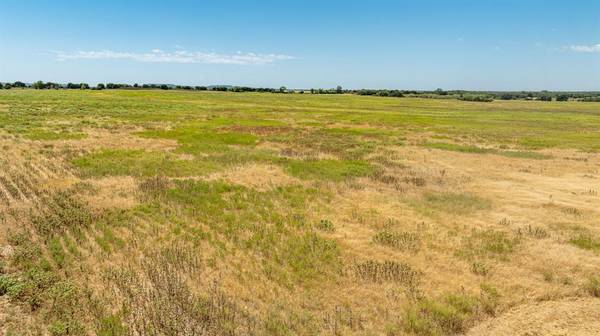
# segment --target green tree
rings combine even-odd
[[[39,81],[35,82],[32,86],[34,89],[44,89],[45,87],[45,85],[43,81]]]

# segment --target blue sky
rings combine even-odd
[[[84,82],[169,83],[195,85],[223,84],[299,88],[344,86],[350,88],[520,90],[600,90],[600,1],[587,0],[557,1],[548,0],[362,1],[309,0],[295,1],[193,1],[107,0],[99,1],[22,0],[0,2],[0,81],[28,81]]]

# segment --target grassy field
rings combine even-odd
[[[327,95],[111,90],[98,91],[0,90],[0,327],[0,335],[422,335],[594,334],[600,327],[600,103],[511,101],[483,103],[448,100]]]

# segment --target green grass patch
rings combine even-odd
[[[437,142],[435,143],[427,143],[423,146],[430,148],[439,149],[448,151],[452,151],[466,153],[472,153],[481,154],[492,153],[495,151],[491,149],[472,146],[467,146],[449,143],[441,143]]]
[[[80,170],[83,176],[90,177],[117,176],[148,176],[163,175],[173,177],[196,176],[204,175],[218,170],[217,164],[211,162],[198,160],[183,160],[177,159],[175,155],[168,153],[144,151],[145,150],[105,150],[94,153],[72,160],[73,164]]]
[[[590,251],[600,252],[600,238],[591,234],[592,233],[584,232],[583,233],[579,233],[575,235],[569,239],[569,243],[579,248]]]
[[[219,131],[202,125],[192,124],[191,125],[181,126],[174,129],[165,131],[161,130],[151,130],[138,133],[141,136],[151,138],[163,138],[176,140],[180,145],[177,151],[193,154],[198,154],[220,152],[227,150],[229,146],[235,145],[240,146],[252,146],[258,144],[258,138],[251,134],[236,132],[231,132]]]
[[[48,246],[47,246],[49,254],[59,268],[63,268],[65,266],[66,260],[66,255],[62,245],[59,237],[54,237],[48,242]]]
[[[289,160],[284,165],[286,170],[289,174],[302,179],[311,179],[337,181],[342,181],[351,178],[359,177],[368,175],[373,171],[373,167],[369,163],[362,161],[334,160]]]
[[[417,335],[445,335],[461,333],[467,330],[469,323],[475,314],[477,310],[479,303],[476,297],[460,294],[451,294],[439,300],[421,299],[410,307],[404,315],[403,322],[404,331]]]
[[[340,270],[341,264],[339,249],[335,241],[323,238],[315,233],[308,233],[288,238],[277,258],[279,263],[290,269],[297,281],[304,281],[313,279],[320,275],[334,273]]]

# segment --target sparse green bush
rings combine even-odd
[[[5,295],[14,296],[18,295],[21,289],[22,283],[20,282],[12,276],[8,275],[0,275],[0,296]]]

